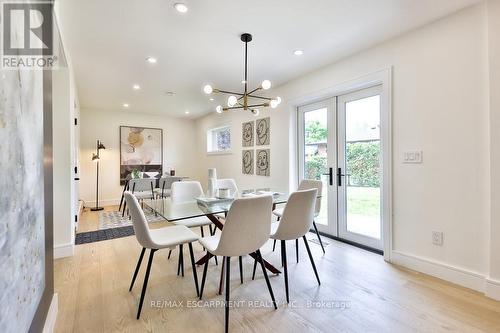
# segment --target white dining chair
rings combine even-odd
[[[317,188],[293,192],[290,196],[283,210],[280,222],[271,224],[271,232],[270,239],[281,240],[281,252],[282,264],[284,268],[284,274],[287,304],[289,302],[289,296],[288,275],[286,251],[286,240],[297,240],[302,237],[318,283],[321,284],[319,276],[305,235],[310,230],[314,217],[317,194]],[[252,280],[255,275],[256,262],[254,262],[254,270]]]
[[[154,189],[156,184],[156,178],[139,178],[135,179],[130,179],[128,183],[128,189],[136,198],[142,202],[145,199],[154,199],[155,195]],[[126,200],[123,206],[123,211],[122,216],[124,216],[126,209],[127,203]]]
[[[159,179],[159,187],[155,189],[155,194],[156,192],[157,197],[164,198],[170,197],[171,193],[171,187],[174,182],[182,181],[182,177],[168,176]]]
[[[226,178],[228,179],[217,179],[216,184],[216,188],[217,190],[222,189],[229,189],[230,195],[232,197],[234,197],[238,191],[238,188],[234,179]],[[218,214],[215,214],[220,217],[225,218],[226,214],[222,213]],[[214,229],[214,234],[217,229],[215,227]]]
[[[136,238],[142,248],[133,276],[129,290],[131,292],[142,262],[146,249],[150,250],[149,258],[143,284],[138,310],[137,317],[139,320],[141,312],[147,286],[153,260],[154,254],[157,250],[179,246],[181,254],[183,251],[183,245],[187,243],[189,247],[192,269],[197,296],[199,296],[199,291],[198,282],[192,244],[195,241],[199,239],[198,235],[193,232],[185,226],[173,226],[154,229],[150,230],[146,219],[137,199],[132,193],[127,191],[124,195],[126,203],[128,204],[131,217]]]
[[[229,189],[230,193],[231,197],[232,196],[237,192],[238,192],[238,188],[234,179],[226,178],[228,179],[217,179],[216,185],[218,190],[224,188]]]
[[[170,194],[172,203],[179,203],[186,202],[195,201],[197,197],[203,196],[203,190],[199,181],[183,181],[172,183],[171,190]],[[204,229],[203,227],[208,225],[210,230],[210,234],[214,233],[212,232],[212,222],[205,216],[196,217],[172,222],[177,225],[181,225],[185,226],[189,228],[200,227],[201,232],[201,236],[204,237]],[[172,251],[170,251],[167,258],[170,258]],[[217,264],[217,258],[215,258],[216,262]]]
[[[298,190],[303,190],[316,188],[318,191],[318,196],[322,196],[322,182],[318,180],[302,180],[299,185]],[[316,225],[314,219],[312,225],[316,233],[319,242],[322,249],[323,253],[325,253],[325,251],[322,240]],[[316,218],[319,216],[321,209],[321,199],[316,200],[315,211],[314,217]],[[273,211],[273,214],[277,216],[278,222],[283,213],[283,208],[278,208]],[[298,254],[298,240],[296,240],[296,259],[298,264],[299,259]],[[276,239],[273,243],[273,252],[276,244]]]
[[[275,310],[277,308],[274,296],[261,253],[260,248],[269,238],[269,233],[271,228],[272,210],[273,201],[270,195],[247,198],[235,199],[228,212],[224,226],[220,235],[209,236],[199,239],[199,242],[207,249],[208,257],[205,263],[199,298],[202,299],[207,272],[208,262],[211,256],[223,256],[225,261],[225,332],[228,332],[229,318],[230,268],[230,261],[231,257],[240,257],[251,253],[255,253],[260,263]]]

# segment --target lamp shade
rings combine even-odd
[[[93,153],[92,160],[94,162],[98,162],[100,158],[99,157],[97,154]]]

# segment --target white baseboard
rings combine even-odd
[[[99,206],[104,207],[104,206],[108,206],[119,205],[120,201],[120,199],[105,199],[103,200],[99,200]],[[87,208],[91,208],[95,206],[95,201],[85,201],[85,207]]]
[[[480,273],[447,264],[430,259],[416,256],[398,251],[392,251],[391,262],[441,279],[478,291],[485,293],[485,276]],[[500,288],[500,284],[496,287]]]
[[[496,280],[489,277],[490,278],[486,278],[485,293],[486,296],[496,300],[500,300],[500,280]]]
[[[74,255],[74,244],[68,243],[69,244],[55,245],[54,248],[54,259],[62,258],[65,257],[69,257]]]
[[[45,333],[53,333],[54,331],[56,321],[58,312],[58,295],[59,294],[55,293],[52,298],[45,322],[44,327],[42,332]]]

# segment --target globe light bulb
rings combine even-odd
[[[260,113],[259,109],[256,109],[252,110],[252,111],[254,115],[254,116],[258,116]]]
[[[270,107],[274,109],[275,108],[278,106],[279,102],[276,100],[274,99],[270,101]]]
[[[279,106],[279,104],[280,104],[282,100],[281,97],[278,96],[276,99],[276,100]]]
[[[207,84],[208,85],[205,85],[203,89],[206,94],[210,94],[214,91],[213,90],[212,86]]]
[[[228,97],[227,103],[229,107],[232,107],[236,105],[237,103],[237,98],[234,96],[232,95]]]
[[[269,80],[266,80],[262,81],[261,85],[262,89],[267,90],[271,88],[271,82]]]
[[[221,105],[218,105],[216,108],[216,112],[220,114],[221,113],[223,112],[223,109]]]

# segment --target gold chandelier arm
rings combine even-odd
[[[228,94],[233,95],[242,96],[243,98],[244,94],[240,93],[239,93],[228,91],[216,89],[214,89],[213,92],[218,93]]]
[[[268,103],[264,103],[260,104],[248,105],[247,108],[263,107],[268,107],[271,105]]]
[[[258,91],[262,89],[261,87],[258,87],[254,89],[247,93],[247,95],[251,95],[253,93]]]
[[[260,99],[266,100],[270,101],[274,99],[272,98],[264,97],[253,95],[249,95],[251,94],[247,95],[248,97]]]
[[[245,107],[243,106],[235,106],[233,107],[224,107],[223,110],[224,111],[232,110],[237,109],[242,109]]]

